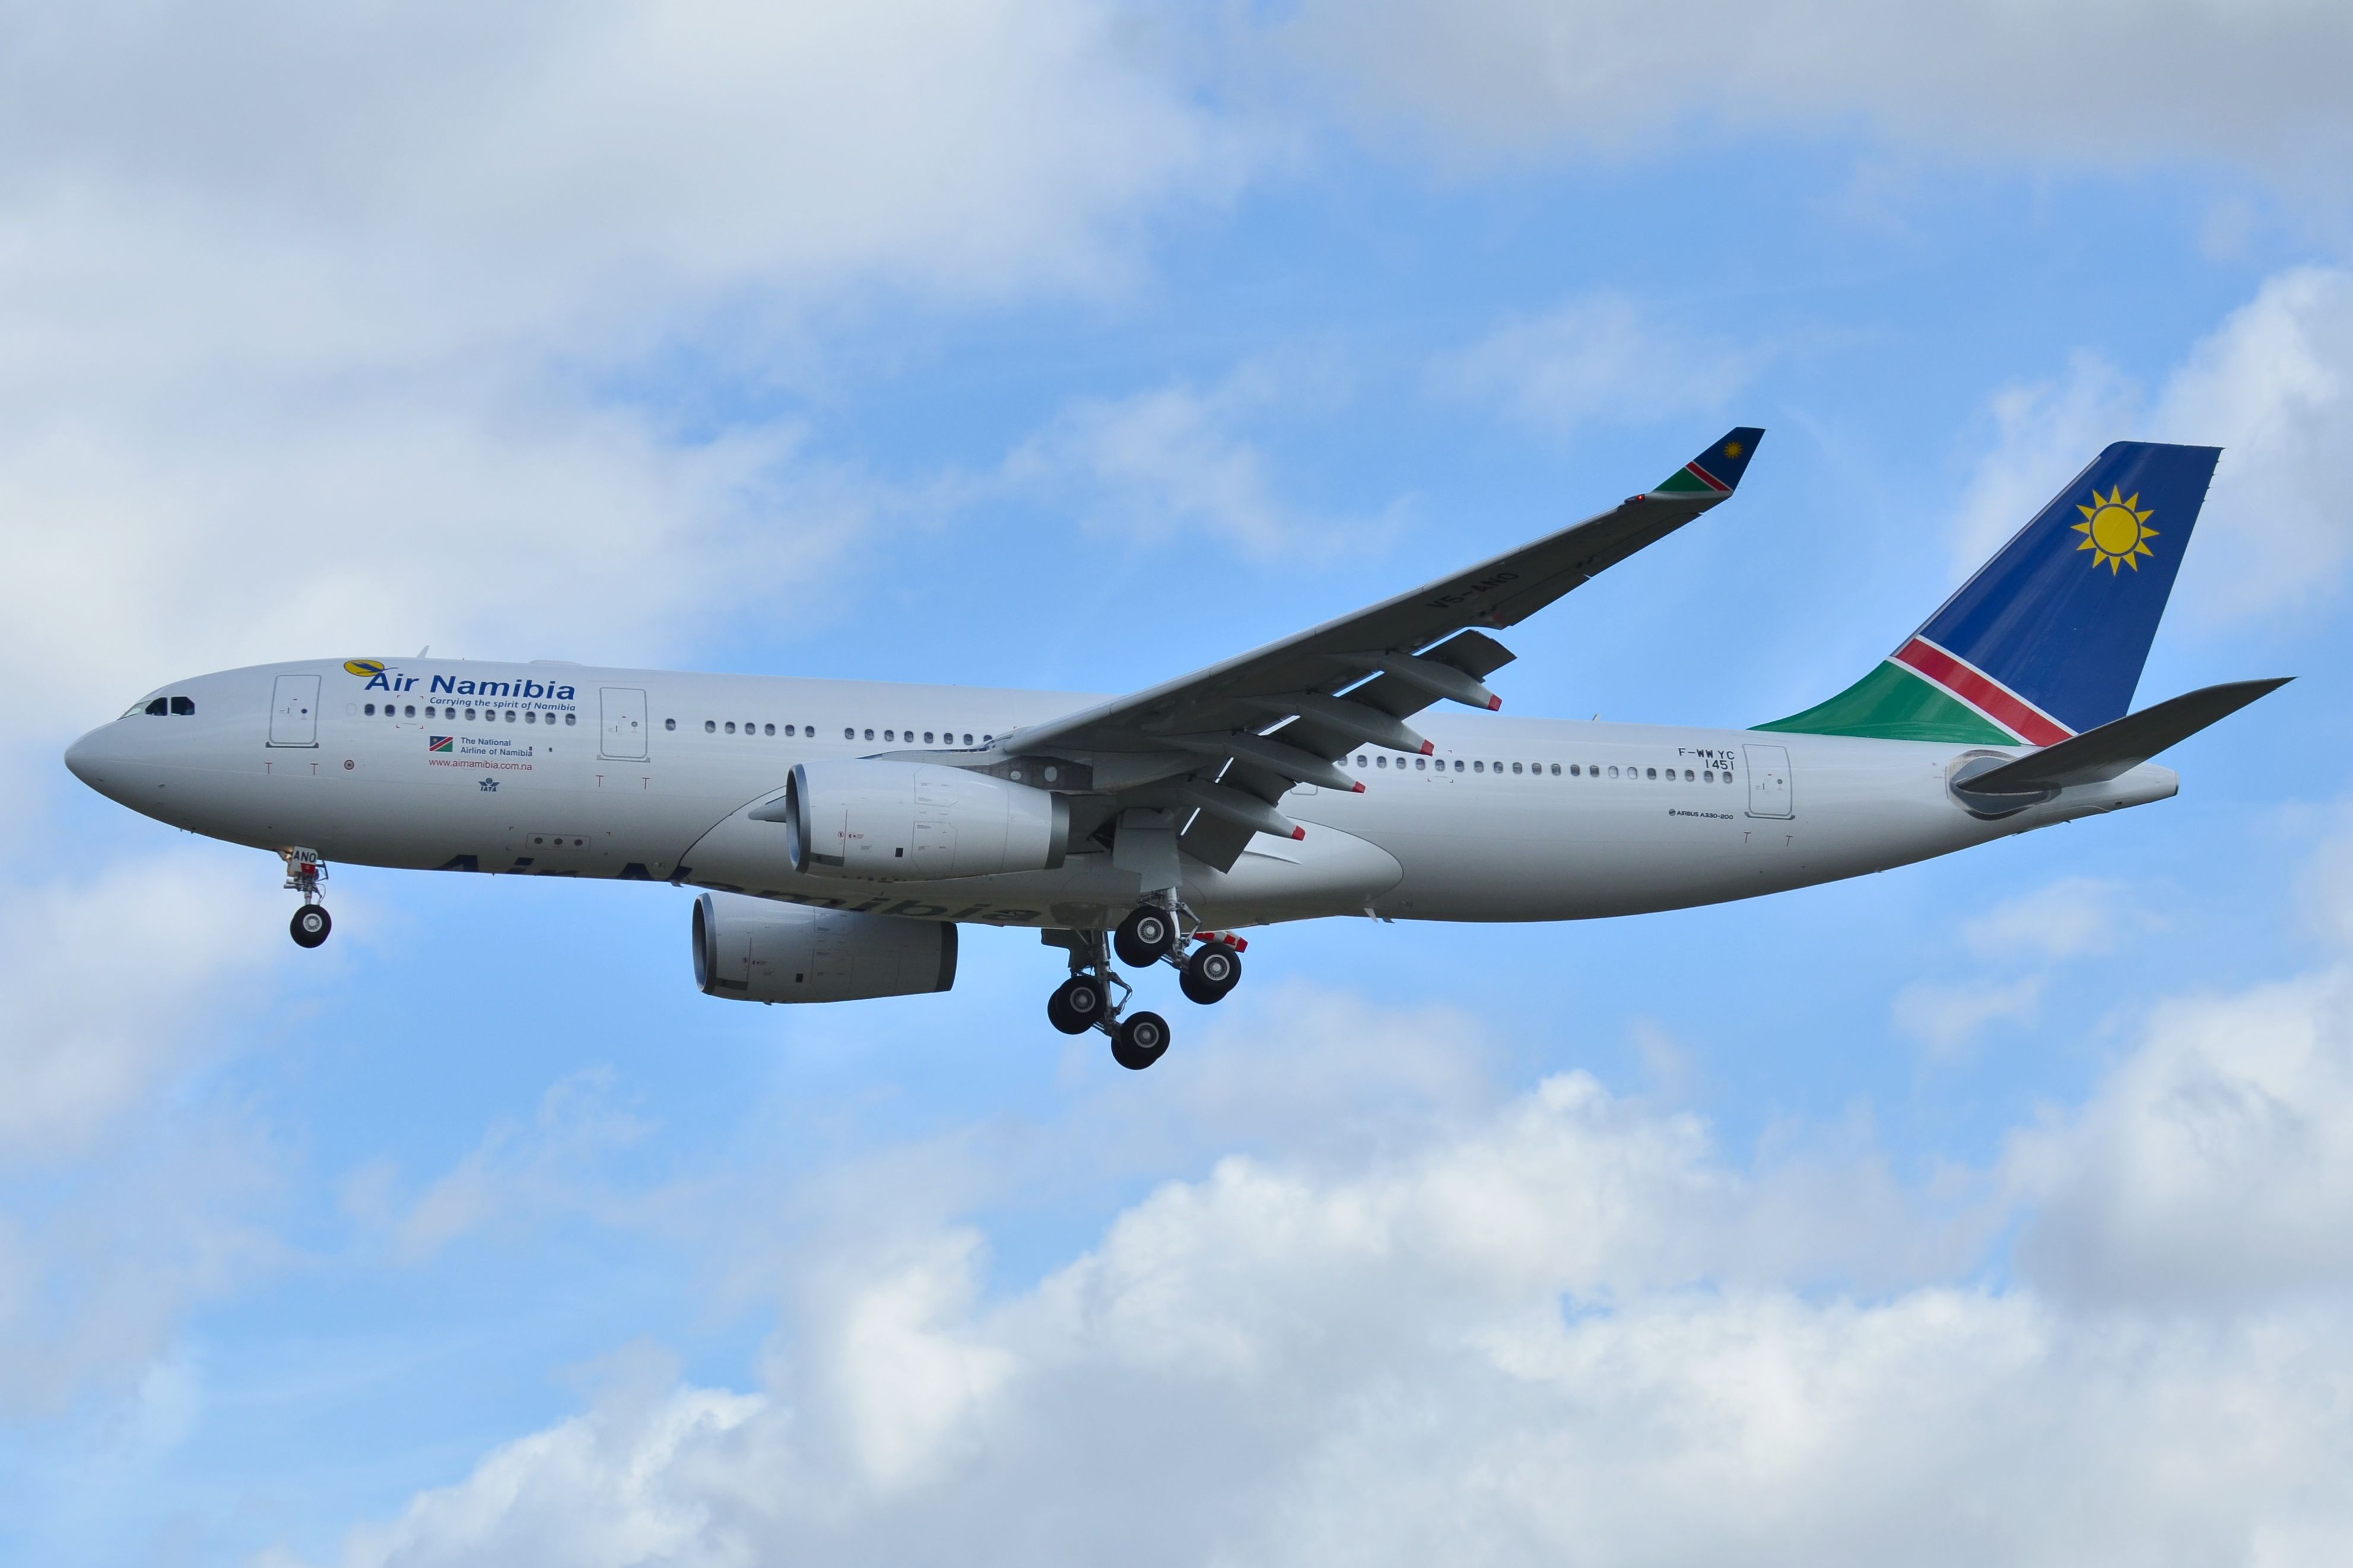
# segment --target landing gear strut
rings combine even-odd
[[[1168,1047],[1169,1029],[1164,1017],[1145,1010],[1121,1016],[1134,991],[1109,965],[1111,943],[1103,931],[1049,931],[1043,933],[1046,942],[1065,948],[1070,956],[1071,976],[1050,994],[1047,1005],[1048,1020],[1057,1030],[1072,1036],[1095,1028],[1111,1037],[1113,1059],[1130,1070],[1142,1070],[1159,1059]],[[1173,944],[1174,919],[1161,914]]]
[[[318,884],[327,877],[327,870],[314,851],[300,847],[280,850],[287,868],[286,889],[297,891],[303,900],[290,922],[290,932],[295,943],[306,949],[316,948],[326,941],[332,930],[332,919],[323,904],[319,902]]]

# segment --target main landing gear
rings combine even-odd
[[[1186,957],[1178,911],[1146,904],[1134,910],[1111,934],[1099,931],[1048,931],[1045,942],[1064,948],[1070,955],[1070,977],[1049,996],[1046,1012],[1052,1027],[1070,1036],[1097,1028],[1111,1037],[1113,1059],[1132,1071],[1148,1068],[1166,1051],[1171,1033],[1166,1018],[1147,1010],[1122,1016],[1134,991],[1109,964],[1113,954],[1132,966],[1165,963],[1180,971],[1179,988],[1187,998],[1203,1005],[1221,1000],[1238,984],[1240,975],[1240,939],[1197,931],[1191,940],[1200,944]]]
[[[287,868],[286,889],[300,892],[303,901],[290,921],[290,932],[295,943],[306,949],[317,948],[327,940],[332,926],[332,919],[324,905],[319,902],[318,883],[327,877],[327,870],[314,851],[302,848],[290,848],[280,851]]]

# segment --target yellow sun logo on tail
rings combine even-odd
[[[2092,504],[2077,506],[2086,521],[2072,526],[2074,531],[2086,536],[2078,550],[2094,552],[2094,567],[2105,563],[2115,575],[2120,563],[2131,564],[2137,570],[2137,557],[2152,555],[2145,541],[2158,536],[2158,531],[2145,526],[2154,511],[2137,510],[2140,498],[2137,493],[2128,500],[2121,499],[2121,485],[2104,499],[2094,488]]]

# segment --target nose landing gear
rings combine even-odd
[[[306,949],[317,948],[326,941],[332,930],[332,917],[319,900],[318,884],[327,877],[327,870],[314,851],[297,847],[279,851],[287,867],[286,889],[297,891],[303,900],[290,922],[290,932],[294,942]]]

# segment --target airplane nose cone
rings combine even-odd
[[[98,741],[100,731],[93,731],[69,746],[64,754],[65,766],[81,782],[94,788],[100,784]]]
[[[129,750],[117,724],[92,730],[71,744],[63,755],[66,767],[87,786],[111,798],[120,798],[129,783],[125,770],[132,759],[126,754]]]

